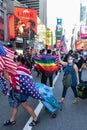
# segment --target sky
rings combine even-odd
[[[47,24],[48,28],[49,28],[54,32],[56,25],[56,19],[58,18],[62,18],[63,23],[63,27],[66,29],[66,33],[67,37],[70,37],[71,35],[71,31],[74,26],[74,25],[79,23],[80,15],[80,0],[47,0]]]

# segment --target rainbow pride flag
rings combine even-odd
[[[47,74],[51,74],[57,71],[60,67],[57,65],[56,64],[56,56],[50,55],[44,55],[40,56],[36,56],[34,59],[35,64],[35,68],[42,72]]]

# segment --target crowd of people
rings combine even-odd
[[[14,61],[17,66],[17,74],[14,76],[10,74],[5,71],[3,73],[3,77],[10,82],[10,91],[8,95],[8,98],[10,106],[13,108],[12,114],[9,120],[8,120],[4,122],[4,126],[13,125],[17,122],[15,121],[16,117],[16,113],[17,115],[19,105],[21,104],[24,109],[33,117],[33,121],[29,124],[32,126],[35,126],[38,122],[38,118],[31,107],[28,105],[27,100],[30,95],[28,93],[29,89],[28,91],[27,86],[28,82],[25,87],[26,88],[19,89],[19,84],[18,80],[20,79],[22,87],[24,85],[23,80],[26,80],[28,74],[31,78],[29,80],[30,87],[33,88],[34,88],[34,84],[32,76],[32,67],[37,72],[37,76],[41,75],[41,83],[46,84],[47,86],[47,81],[49,78],[49,87],[51,88],[55,87],[53,85],[53,75],[59,73],[57,72],[63,70],[64,75],[67,75],[70,71],[71,73],[71,80],[72,78],[71,89],[73,90],[74,96],[75,97],[73,101],[73,103],[77,103],[78,102],[78,98],[77,85],[78,84],[82,82],[82,71],[87,65],[87,57],[82,55],[81,51],[72,52],[74,51],[70,50],[67,54],[61,53],[59,49],[57,49],[54,51],[53,51],[49,49],[47,50],[43,49],[38,52],[40,53],[33,54],[27,50],[25,51],[23,55],[18,55],[15,51],[14,60]],[[51,67],[53,67],[57,68],[53,70],[49,68],[50,71],[49,72],[45,69],[43,72],[40,65],[39,68],[36,66],[37,62],[37,57],[39,57],[43,59],[45,56],[45,63],[49,58],[54,60],[53,61]],[[63,103],[65,99],[68,87],[70,86],[67,86],[67,87],[63,85],[62,97],[61,98],[58,102]],[[33,93],[34,98],[39,99],[41,102],[43,99],[36,89]],[[22,70],[23,74],[26,73],[25,77],[22,77],[22,75],[18,77]],[[30,90],[33,91],[33,90],[34,89]],[[46,68],[46,66],[44,67]],[[38,98],[37,96],[38,94]],[[47,57],[47,60],[46,59]]]
[[[71,72],[72,82],[71,87],[73,91],[74,95],[75,99],[74,97],[73,103],[77,103],[78,102],[78,98],[77,85],[83,82],[82,77],[82,73],[83,69],[87,66],[87,55],[84,55],[83,51],[77,51],[73,52],[71,49],[67,54],[63,54],[63,52],[61,55],[61,51],[60,53],[58,49],[57,50],[52,52],[48,50],[47,49],[47,54],[44,55],[47,55],[49,51],[50,53],[50,55],[55,55],[56,57],[56,63],[59,67],[60,69],[57,71],[60,71],[62,67],[63,71],[64,71],[64,75],[67,75],[69,72],[71,68]],[[43,74],[42,72],[41,82],[45,84],[46,84],[47,78],[49,78],[50,84],[50,85],[48,86],[53,87],[53,74],[52,74],[49,76],[48,77],[45,73]],[[63,87],[62,98],[58,101],[61,103],[63,103],[67,92],[67,90],[69,86],[68,87],[64,86]]]

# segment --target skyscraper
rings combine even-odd
[[[80,23],[81,21],[80,30],[80,38],[83,39],[87,39],[87,0],[80,0]]]
[[[38,10],[37,11],[38,17],[39,17],[43,24],[47,25],[47,0],[17,0],[23,4],[26,4],[26,7],[34,9]]]
[[[86,21],[87,17],[87,1],[85,0],[80,0],[80,21]]]
[[[31,9],[36,9],[38,13],[39,16],[39,0],[17,0],[23,4],[26,4],[26,7],[33,8]]]

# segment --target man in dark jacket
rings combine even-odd
[[[77,52],[78,58],[76,64],[78,68],[79,72],[79,81],[81,84],[82,78],[81,80],[82,72],[82,67],[85,62],[82,56],[81,57],[81,52],[79,51]]]

